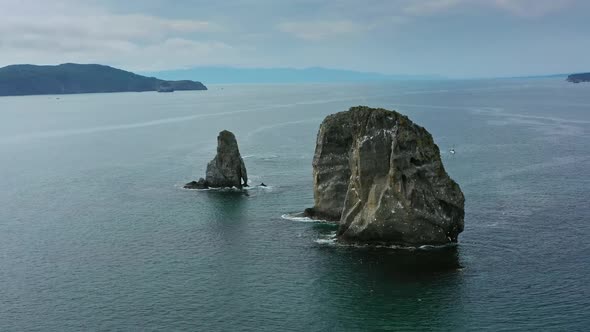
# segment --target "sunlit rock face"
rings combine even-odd
[[[441,161],[439,149],[426,129],[415,124],[405,116],[394,111],[359,106],[327,117],[320,126],[313,163],[314,191],[315,207],[305,210],[308,216],[339,222],[338,236],[341,240],[355,242],[401,244],[407,245],[444,244],[456,241],[464,225],[464,197],[459,185],[448,176]]]

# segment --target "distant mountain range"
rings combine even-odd
[[[569,75],[567,74],[550,74],[548,75],[542,75],[522,76],[506,77],[504,78],[515,79],[538,79],[557,78],[565,78]]]
[[[574,83],[589,82],[590,82],[590,73],[577,73],[579,74],[574,74],[570,75],[567,77],[567,81]]]
[[[444,79],[444,77],[433,75],[391,75],[368,72],[362,72],[347,70],[321,68],[319,67],[301,69],[287,68],[245,68],[223,67],[197,67],[195,68],[144,73],[168,79],[192,79],[197,78],[209,84],[228,83],[287,83],[342,82],[381,81],[402,80],[425,80]]]
[[[55,66],[17,65],[13,65],[0,68],[0,96],[36,95],[41,94],[65,94],[88,93],[123,92],[161,91],[186,90],[204,90],[208,89],[202,83],[188,80],[176,81],[169,81],[158,79],[154,77],[146,77],[126,71],[103,65],[93,64],[79,64],[67,63]]]
[[[103,65],[67,63],[55,66],[47,65],[42,66],[32,65],[12,65],[0,68],[0,96],[35,95],[40,94],[64,94],[114,92],[130,92],[153,91],[170,92],[176,90],[207,90],[207,87],[195,79],[213,84],[244,83],[308,83],[347,82],[372,82],[402,80],[443,80],[448,78],[434,75],[393,75],[316,67],[303,69],[285,68],[245,68],[223,67],[202,67],[146,73],[150,77]],[[590,82],[590,73],[568,75],[564,74],[511,78],[552,78],[567,77],[568,81],[576,83],[583,82]]]

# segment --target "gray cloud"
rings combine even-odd
[[[486,8],[492,8],[501,10],[514,15],[525,17],[537,17],[549,14],[567,7],[573,4],[575,0],[408,0],[403,8],[404,12],[413,15],[430,15],[446,11],[461,6],[476,6]]]
[[[311,41],[319,41],[342,35],[347,35],[361,33],[369,29],[367,26],[348,20],[339,20],[335,21],[292,21],[280,23],[278,26],[279,30],[286,33],[291,34],[301,39]]]
[[[132,69],[146,70],[168,69],[171,63],[179,67],[195,65],[196,59],[204,62],[223,59],[222,52],[231,53],[232,47],[220,41],[204,38],[194,39],[195,34],[205,36],[221,29],[208,21],[184,19],[172,19],[143,14],[113,14],[102,9],[84,6],[74,1],[59,1],[56,6],[48,6],[46,2],[41,3],[28,0],[23,2],[5,1],[1,5],[13,9],[0,20],[0,59],[5,64],[13,63],[88,62],[103,62],[122,65]]]
[[[97,62],[119,66],[130,70],[151,71],[205,65],[222,65],[270,67],[274,66],[289,67],[321,66],[395,73],[482,75],[509,73],[518,70],[529,73],[560,69],[575,63],[590,65],[581,55],[588,52],[585,33],[590,28],[585,20],[572,18],[582,15],[589,6],[584,0],[371,0],[362,3],[357,0],[298,0],[286,1],[264,0],[233,0],[214,2],[175,0],[172,6],[169,0],[120,1],[111,0],[0,0],[0,64],[29,63]],[[569,50],[568,57],[561,55],[560,48]]]

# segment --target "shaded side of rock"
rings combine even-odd
[[[315,206],[306,214],[327,217],[340,223],[338,235],[341,240],[366,243],[387,243],[411,245],[434,244],[443,244],[457,241],[458,235],[463,229],[464,220],[464,197],[458,185],[447,174],[442,163],[439,150],[430,134],[423,128],[415,124],[406,117],[396,112],[359,106],[327,117],[320,127],[313,164]]]
[[[231,187],[242,188],[248,181],[246,168],[243,160],[240,154],[237,141],[234,134],[226,130],[220,132],[217,139],[218,143],[217,148],[217,153],[214,159],[208,163],[205,180],[209,187]]]
[[[340,221],[341,215],[351,173],[349,160],[353,139],[353,133],[358,130],[354,128],[356,123],[352,117],[357,113],[350,113],[346,115],[331,115],[325,118],[318,132],[313,163],[314,201],[314,207],[305,210],[305,215],[315,219],[321,219],[331,221]]]

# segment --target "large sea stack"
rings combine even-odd
[[[235,187],[239,189],[247,185],[248,180],[245,165],[239,151],[237,141],[234,134],[229,131],[225,130],[220,132],[217,139],[218,143],[217,148],[217,153],[214,159],[208,163],[206,173],[206,179],[201,178],[199,181],[193,181],[183,186],[188,189],[204,189],[212,187],[214,188]]]
[[[358,106],[347,111],[328,116],[320,126],[313,163],[314,193],[315,207],[306,210],[306,215],[337,222],[339,239],[352,242],[409,245],[444,244],[457,241],[459,233],[463,231],[464,221],[464,197],[459,185],[450,178],[443,167],[439,149],[426,129],[415,124],[405,116],[394,111]]]

